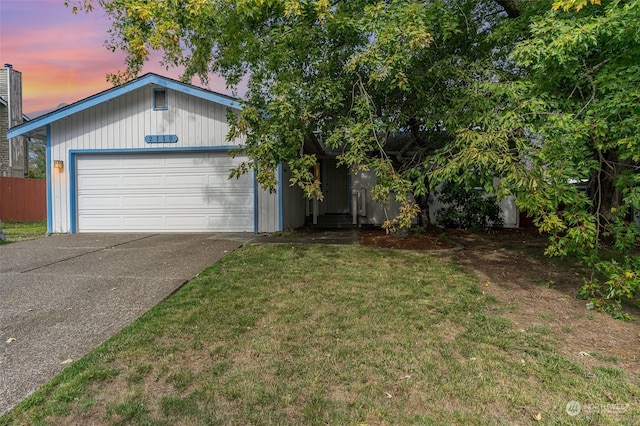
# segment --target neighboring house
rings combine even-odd
[[[0,70],[0,177],[27,177],[29,172],[28,167],[28,142],[27,138],[23,136],[19,136],[13,139],[8,139],[7,134],[9,128],[19,125],[29,119],[22,112],[22,75],[9,64],[5,64]]]
[[[236,99],[154,74],[147,74],[132,81],[61,108],[10,130],[9,137],[26,136],[46,140],[48,232],[53,233],[103,232],[271,232],[295,228],[308,224],[340,225],[345,224],[381,224],[395,215],[394,206],[385,208],[371,200],[370,191],[375,183],[375,177],[370,173],[349,174],[346,167],[338,167],[334,153],[326,152],[316,144],[307,144],[310,150],[315,150],[319,159],[317,168],[323,187],[324,201],[306,200],[300,188],[289,185],[290,173],[285,164],[278,168],[278,188],[273,194],[260,188],[253,172],[230,180],[229,171],[248,158],[241,155],[233,158],[228,153],[242,144],[242,140],[226,141],[229,126],[226,119],[227,110],[240,110],[241,103]]]

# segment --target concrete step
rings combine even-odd
[[[325,215],[318,216],[317,225],[309,225],[317,228],[332,229],[344,229],[356,227],[352,223],[352,219],[351,215],[339,214],[329,214]]]

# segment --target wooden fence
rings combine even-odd
[[[0,220],[4,221],[23,222],[29,222],[45,220],[47,215],[46,206],[46,181],[39,179],[16,178],[10,177],[0,177]]]

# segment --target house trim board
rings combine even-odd
[[[47,217],[47,235],[52,233],[53,220],[52,191],[52,175],[51,177],[52,169],[51,164],[52,160],[52,156],[51,149],[52,145],[51,140],[51,133],[50,124],[46,124],[45,161],[46,189]]]

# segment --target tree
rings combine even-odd
[[[29,154],[30,158],[29,163],[29,170],[28,177],[36,179],[46,179],[46,147],[44,142],[40,140],[29,138]]]
[[[230,116],[233,130],[229,137],[242,136],[246,138],[245,151],[251,160],[240,166],[238,173],[256,168],[258,180],[266,187],[275,186],[275,170],[280,162],[288,163],[293,173],[292,183],[300,185],[308,196],[321,198],[320,184],[309,170],[317,159],[301,150],[305,136],[317,134],[330,148],[342,150],[340,161],[356,170],[374,170],[378,181],[372,196],[385,203],[392,192],[402,205],[401,215],[386,226],[407,225],[420,210],[427,212],[426,196],[431,188],[428,176],[431,166],[428,158],[449,140],[453,130],[467,122],[466,114],[450,115],[473,82],[501,79],[514,71],[505,66],[507,53],[526,27],[522,22],[502,30],[501,25],[512,17],[523,17],[525,11],[516,0],[485,1],[463,0],[459,1],[441,0],[429,2],[414,0],[379,1],[277,0],[249,1],[170,0],[154,2],[139,0],[84,0],[74,10],[91,9],[95,3],[101,6],[114,23],[109,48],[127,51],[127,71],[109,76],[116,84],[137,74],[151,49],[163,50],[165,64],[185,66],[184,80],[198,75],[205,82],[209,71],[222,74],[232,88],[246,81],[245,106],[239,117]],[[408,135],[407,144],[399,156],[387,153],[388,140],[398,134]],[[423,201],[416,207],[414,200]]]
[[[586,1],[557,2],[554,7],[565,12],[548,11],[532,21],[528,38],[517,45],[509,57],[523,70],[523,77],[515,81],[476,84],[476,96],[467,103],[476,113],[473,128],[459,130],[456,139],[440,153],[440,168],[435,172],[443,178],[454,176],[462,168],[472,168],[480,161],[501,177],[501,191],[516,194],[518,205],[535,217],[539,228],[550,235],[549,255],[576,255],[595,272],[580,294],[596,306],[622,316],[621,301],[634,299],[640,291],[640,257],[632,252],[640,240],[640,229],[632,220],[633,211],[640,209],[640,69],[640,1],[613,1],[587,5]]]
[[[514,52],[514,56],[529,72],[531,84],[529,93],[541,106],[535,129],[544,136],[545,144],[537,153],[538,164],[545,162],[555,169],[556,179],[579,179],[585,183],[587,192],[577,192],[576,188],[566,194],[550,191],[544,196],[535,195],[524,199],[526,206],[538,216],[541,229],[550,231],[552,237],[551,254],[577,253],[595,270],[595,276],[581,291],[581,296],[591,299],[591,304],[623,317],[620,307],[622,301],[634,299],[640,293],[640,256],[633,252],[640,240],[640,228],[633,223],[633,212],[640,209],[640,30],[640,1],[608,1],[591,0],[591,6],[584,0],[568,0],[555,3],[554,8],[578,12],[548,13],[532,24],[532,37]],[[561,214],[553,214],[554,203],[560,201],[566,208]],[[608,244],[614,249],[613,259],[602,251]]]
[[[515,194],[520,207],[534,215],[541,230],[550,233],[549,255],[577,254],[596,265],[600,250],[608,238],[613,246],[627,253],[638,242],[638,227],[628,226],[628,213],[640,206],[638,188],[638,130],[639,44],[637,26],[639,0],[587,4],[587,0],[559,0],[551,11],[547,1],[489,0],[375,0],[231,0],[83,0],[75,3],[74,12],[100,6],[113,21],[109,49],[127,51],[126,71],[109,76],[115,84],[138,74],[151,49],[162,50],[166,66],[185,66],[184,80],[198,76],[205,82],[209,72],[221,73],[233,89],[246,84],[244,107],[240,115],[228,115],[232,128],[229,137],[245,137],[244,151],[250,160],[238,167],[237,174],[254,168],[262,186],[274,187],[277,164],[287,162],[292,171],[292,183],[301,186],[307,195],[322,198],[320,186],[310,169],[317,159],[303,150],[305,138],[317,134],[328,147],[342,151],[339,160],[355,170],[374,170],[377,180],[372,196],[385,202],[392,193],[401,204],[400,215],[384,225],[390,228],[409,225],[416,215],[427,210],[426,196],[436,182],[473,180],[497,195]],[[389,140],[402,134],[407,140],[399,155],[388,153]],[[637,257],[623,255],[626,273]],[[501,177],[499,187],[494,186],[495,176]]]

